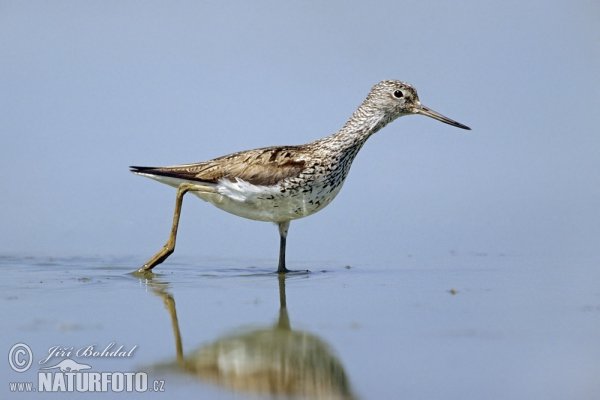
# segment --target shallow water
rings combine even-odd
[[[33,363],[24,373],[3,367],[4,398],[42,398],[56,394],[10,393],[10,382],[31,382],[38,388],[38,374],[43,371],[58,375],[60,369],[42,370],[68,358],[90,367],[89,371],[146,372],[151,390],[155,381],[167,395],[212,399],[290,397],[298,398],[521,399],[588,399],[600,397],[600,274],[597,264],[586,260],[568,263],[489,254],[449,255],[445,258],[425,260],[410,256],[394,265],[314,266],[309,273],[292,274],[281,280],[266,263],[237,260],[203,262],[174,257],[159,267],[152,278],[137,278],[129,272],[145,258],[53,258],[1,257],[2,348],[6,355],[17,342],[30,346]],[[111,351],[121,346],[130,356],[88,357],[73,354],[92,345],[99,352],[113,343]],[[128,396],[124,394],[86,393],[84,399]],[[63,352],[41,364],[58,345]],[[155,393],[133,393],[134,397],[156,397]],[[22,353],[15,362],[25,362]]]

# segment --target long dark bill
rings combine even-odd
[[[471,128],[458,122],[451,119],[423,105],[419,105],[416,109],[415,113],[427,116],[450,125],[467,130],[471,130]]]

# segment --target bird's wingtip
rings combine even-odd
[[[135,173],[141,173],[154,169],[154,167],[136,166],[129,166],[130,172]]]

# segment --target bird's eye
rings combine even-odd
[[[402,98],[404,95],[402,91],[401,90],[398,90],[394,91],[393,95],[397,98]]]

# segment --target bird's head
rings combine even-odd
[[[469,127],[453,120],[421,104],[416,90],[410,85],[404,82],[393,80],[385,80],[374,85],[365,102],[370,106],[385,111],[390,121],[401,116],[414,114],[427,116],[456,127],[469,130]]]

